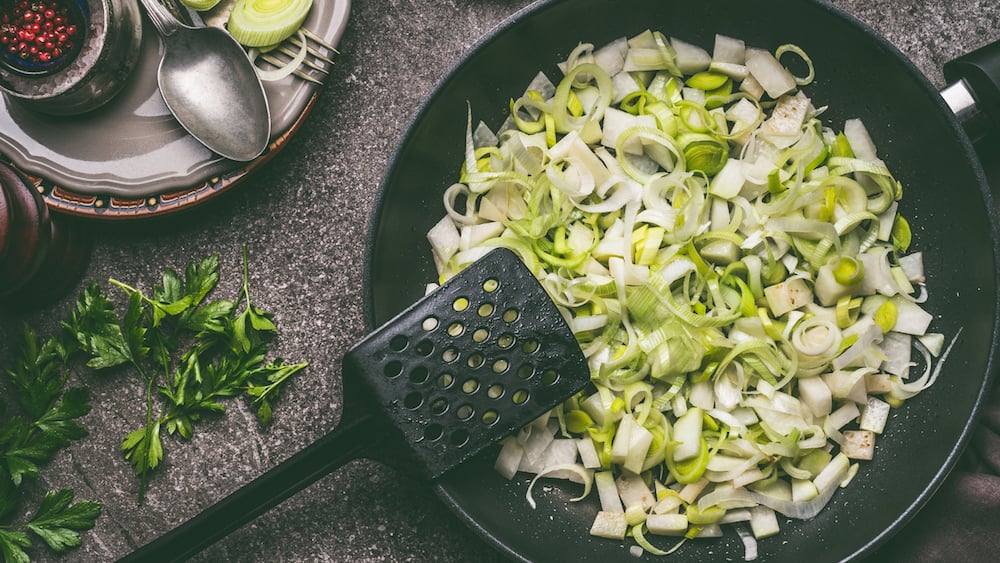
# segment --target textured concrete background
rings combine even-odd
[[[73,486],[79,498],[102,500],[105,509],[94,530],[84,535],[84,546],[58,561],[109,561],[154,538],[310,443],[333,427],[341,415],[340,356],[365,333],[362,318],[362,267],[367,223],[385,165],[406,123],[439,78],[486,32],[530,2],[523,0],[355,0],[339,60],[313,113],[289,145],[262,172],[226,196],[192,213],[153,225],[93,225],[98,241],[86,278],[106,281],[111,276],[148,289],[167,265],[178,268],[209,253],[221,254],[223,278],[217,296],[235,295],[239,283],[240,249],[246,243],[251,253],[252,283],[258,305],[274,313],[282,334],[274,353],[292,361],[307,360],[312,366],[288,387],[277,408],[274,427],[261,432],[243,401],[230,401],[230,415],[202,424],[188,445],[167,439],[167,458],[150,482],[146,505],[136,508],[137,481],[119,453],[120,438],[142,420],[142,384],[137,380],[86,378],[96,408],[83,420],[92,435],[65,451],[45,469],[37,490]],[[441,505],[429,488],[375,463],[357,461],[327,477],[205,552],[198,561],[487,561],[500,559]],[[942,63],[1000,36],[1000,8],[994,0],[837,0],[833,2],[881,32],[937,84],[943,86]],[[23,319],[4,317],[0,319],[0,367],[9,359],[7,345]],[[44,328],[67,310],[69,299],[25,318]],[[38,548],[31,554],[42,562],[51,556]]]

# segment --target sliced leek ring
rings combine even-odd
[[[295,33],[302,25],[312,7],[312,0],[236,0],[228,21],[227,28],[230,34],[241,44],[248,47],[266,47],[280,43]]]

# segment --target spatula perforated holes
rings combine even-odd
[[[419,408],[423,403],[423,396],[418,392],[412,392],[407,394],[403,401],[404,407],[411,410],[415,410]]]
[[[470,436],[468,432],[462,429],[458,429],[451,434],[450,441],[451,445],[455,447],[461,447],[468,443]]]
[[[479,268],[480,272],[444,283],[443,290],[420,303],[412,316],[388,325],[386,338],[356,352],[354,358],[377,363],[385,375],[373,391],[384,410],[407,435],[421,461],[435,468],[480,449],[485,436],[500,429],[506,434],[538,417],[539,409],[551,407],[565,380],[555,373],[564,369],[560,359],[568,355],[562,345],[567,339],[574,344],[571,333],[560,335],[562,316],[527,271],[518,271],[524,265],[506,260]]]
[[[529,379],[533,376],[535,371],[533,366],[529,364],[523,364],[518,367],[517,373],[517,377],[523,380]]]
[[[462,391],[467,394],[471,395],[476,393],[480,388],[480,384],[478,380],[474,378],[468,378],[462,385]]]
[[[431,413],[438,416],[445,414],[449,410],[450,406],[447,400],[443,398],[438,398],[433,401],[430,406]]]
[[[397,361],[389,361],[384,367],[383,373],[386,377],[391,379],[397,377],[402,373],[403,367],[401,362]]]
[[[542,381],[545,385],[550,386],[556,384],[559,380],[559,375],[556,371],[552,370],[546,370],[542,375]]]
[[[415,346],[415,350],[417,354],[424,357],[429,356],[433,353],[434,347],[433,343],[429,340],[422,340]]]
[[[484,355],[478,352],[474,352],[476,353],[471,354],[467,360],[468,367],[473,369],[477,369],[484,365],[486,359]]]
[[[424,435],[425,439],[432,441],[439,440],[443,435],[443,427],[439,424],[434,423],[427,425]]]
[[[474,342],[479,343],[485,342],[489,337],[490,331],[486,328],[478,328],[473,334],[472,338]]]
[[[424,331],[430,332],[436,329],[439,325],[439,321],[436,317],[432,316],[428,316],[422,321],[421,326]]]
[[[450,370],[434,376],[432,389],[447,390],[460,380],[459,390],[472,401],[454,408],[447,395],[433,398],[415,391],[406,397],[403,405],[414,411],[423,410],[436,418],[451,412],[459,421],[468,422],[475,420],[486,426],[496,425],[502,418],[504,409],[522,406],[532,398],[530,391],[520,386],[511,393],[500,378],[514,369],[517,379],[527,381],[536,376],[536,369],[531,363],[518,363],[512,367],[510,358],[498,355],[505,351],[529,356],[538,353],[541,346],[535,338],[520,339],[517,335],[522,314],[518,307],[497,308],[491,294],[499,294],[502,284],[496,277],[483,281],[481,288],[485,294],[471,294],[451,300],[452,318],[426,317],[420,327],[428,333],[434,333],[438,328],[445,327],[444,334],[418,341],[411,352],[428,358],[435,348],[441,349],[440,358],[444,363],[460,366],[457,379]],[[440,440],[447,431],[436,422],[424,425],[423,436],[425,440]],[[448,444],[459,447],[469,442],[470,433],[459,427],[448,434]],[[411,371],[410,380],[413,385],[421,386],[431,378],[425,367]],[[404,338],[394,338],[390,346],[394,352],[403,353],[411,344]],[[541,372],[542,383],[552,385],[559,379],[553,370]],[[491,328],[502,322],[508,327],[491,343]],[[505,406],[489,407],[484,401],[504,401]],[[478,327],[469,323],[484,323]]]
[[[490,409],[483,413],[481,420],[485,425],[490,426],[498,422],[499,420],[499,414],[496,410]]]
[[[419,385],[424,384],[428,380],[429,376],[429,372],[427,368],[423,366],[417,366],[411,371],[410,376],[410,381],[414,384]]]
[[[442,352],[441,358],[444,363],[451,363],[456,361],[460,358],[460,353],[458,349],[454,347],[449,347]]]
[[[459,407],[456,411],[456,416],[460,421],[465,422],[469,421],[475,414],[475,409],[471,406],[466,404]]]
[[[449,389],[453,384],[455,379],[453,375],[449,373],[441,373],[436,379],[435,383],[439,389]]]
[[[400,352],[406,349],[409,343],[408,338],[404,335],[395,335],[390,342],[390,349],[395,352]]]

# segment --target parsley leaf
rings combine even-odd
[[[148,471],[157,467],[163,456],[163,451],[159,431],[159,422],[150,426],[140,428],[129,433],[123,441],[122,448],[126,459],[130,461],[134,467],[137,474],[144,476]]]
[[[123,291],[128,300],[120,317],[113,302],[96,282],[85,286],[57,335],[45,340],[26,325],[12,367],[2,372],[13,394],[0,394],[0,554],[5,562],[27,562],[34,535],[56,553],[80,545],[80,532],[92,528],[102,509],[100,502],[86,501],[75,502],[71,488],[48,492],[28,522],[9,523],[22,505],[22,483],[39,478],[40,468],[64,447],[88,434],[77,421],[91,410],[89,392],[83,387],[66,387],[72,368],[82,363],[95,372],[129,372],[139,375],[146,385],[145,423],[122,439],[121,451],[140,479],[139,504],[143,502],[149,475],[164,459],[163,429],[187,441],[202,418],[226,413],[225,401],[245,394],[255,407],[262,426],[271,423],[280,387],[308,365],[267,360],[268,348],[278,331],[272,316],[251,301],[247,249],[243,249],[243,280],[234,300],[208,298],[220,282],[218,255],[187,265],[183,275],[169,268],[148,294],[114,279],[107,283]],[[4,399],[11,396],[18,407],[13,414]]]
[[[271,332],[276,332],[276,327],[271,319],[271,315],[260,310],[251,301],[249,289],[249,274],[247,254],[244,247],[243,260],[243,285],[237,301],[245,300],[246,304],[244,311],[236,319],[233,327],[235,339],[245,352],[249,352],[253,344],[250,339],[250,331]]]
[[[26,533],[18,531],[11,531],[0,528],[0,552],[3,556],[3,560],[8,563],[28,563],[30,559],[24,549],[31,546],[30,539]]]
[[[57,553],[80,544],[79,531],[90,529],[101,510],[101,503],[85,501],[72,505],[73,492],[69,489],[47,493],[33,518],[26,523],[7,523],[23,501],[21,487],[26,479],[34,480],[38,478],[41,465],[49,461],[58,450],[87,435],[87,431],[75,421],[91,411],[87,389],[76,387],[65,390],[71,361],[79,352],[76,339],[65,331],[43,342],[35,331],[26,326],[22,334],[12,368],[5,371],[5,381],[13,392],[9,395],[22,410],[19,416],[7,416],[7,403],[0,401],[0,552],[5,562],[26,562],[30,560],[26,550],[32,546],[28,531],[37,535]],[[91,322],[79,316],[80,322]]]
[[[67,390],[62,396],[60,401],[35,421],[35,427],[53,440],[60,442],[60,447],[68,445],[70,440],[80,439],[88,435],[87,431],[73,421],[89,413],[91,409],[89,392],[87,388],[76,387]]]
[[[81,545],[79,531],[90,530],[101,512],[101,504],[93,501],[82,501],[71,505],[75,494],[70,488],[57,491],[50,491],[45,495],[37,512],[26,525],[29,530],[37,535],[54,551],[61,552],[69,548]]]
[[[206,416],[226,413],[224,400],[245,394],[255,403],[259,420],[265,425],[271,422],[279,387],[292,375],[302,370],[306,364],[285,365],[282,361],[267,363],[267,347],[278,331],[271,316],[250,301],[248,253],[243,249],[243,281],[235,300],[208,298],[220,280],[218,256],[211,256],[188,265],[182,277],[176,270],[167,269],[149,294],[117,280],[109,281],[128,295],[128,307],[120,320],[115,317],[108,298],[97,290],[84,293],[77,306],[77,313],[68,326],[84,328],[75,332],[82,348],[90,358],[87,365],[99,370],[127,364],[147,383],[146,418],[144,425],[127,434],[121,446],[124,457],[131,463],[140,480],[139,503],[143,501],[149,473],[159,466],[165,454],[162,430],[186,440],[191,438],[197,423]],[[90,334],[85,329],[96,326],[99,330],[99,335]]]
[[[258,408],[257,413],[258,420],[264,425],[271,424],[273,417],[273,410],[272,403],[277,397],[280,386],[287,379],[305,367],[305,364],[286,365],[282,359],[277,360],[256,370],[251,374],[247,392],[253,399]]]
[[[78,300],[71,319],[63,325],[76,337],[82,351],[91,356],[86,365],[96,370],[119,366],[130,361],[131,355],[112,303],[96,284],[91,284],[84,292]]]
[[[225,300],[218,300],[210,303],[191,312],[181,320],[182,324],[181,329],[192,332],[197,333],[207,332],[212,333],[220,333],[224,331],[225,326],[223,320],[231,314],[235,306],[233,302]]]
[[[90,411],[89,392],[80,387],[63,392],[68,376],[68,356],[63,353],[65,346],[56,336],[42,343],[35,330],[25,326],[12,369],[6,371],[7,380],[14,392],[13,397],[24,412],[24,416],[14,416],[0,423],[0,467],[15,486],[20,486],[24,478],[37,478],[39,464],[49,461],[56,451],[68,445],[70,441],[86,436],[87,432],[74,421]]]
[[[8,371],[8,378],[17,393],[18,402],[29,417],[39,417],[61,392],[65,379],[64,373],[60,368],[61,360],[57,351],[58,341],[54,339],[42,343],[36,332],[26,325],[23,331],[18,354],[14,361],[14,368]]]
[[[212,255],[205,258],[197,265],[193,263],[186,268],[185,283],[185,292],[192,297],[192,305],[196,306],[201,303],[204,299],[215,287],[220,279],[219,266],[219,257],[216,255]]]

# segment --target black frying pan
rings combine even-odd
[[[370,328],[384,321],[421,295],[424,283],[436,277],[424,234],[442,215],[441,193],[458,177],[469,103],[475,119],[497,128],[507,112],[510,97],[519,95],[538,69],[560,77],[556,66],[578,42],[602,43],[649,28],[710,48],[716,32],[741,38],[750,45],[772,49],[783,43],[796,43],[812,56],[819,78],[806,89],[817,106],[830,105],[824,120],[841,129],[846,118],[862,117],[890,168],[906,188],[901,210],[914,228],[914,249],[924,250],[935,330],[951,335],[965,329],[936,385],[893,414],[873,461],[864,464],[851,486],[838,492],[826,510],[810,521],[784,521],[780,535],[760,542],[762,560],[829,561],[855,559],[869,553],[909,520],[936,490],[955,463],[966,442],[994,368],[998,327],[997,228],[987,182],[970,143],[937,91],[901,54],[867,27],[829,5],[800,0],[685,2],[661,0],[569,0],[545,2],[523,11],[478,44],[440,84],[412,122],[385,177],[371,227],[367,268],[366,320]],[[538,561],[633,561],[623,543],[589,537],[588,531],[598,503],[595,497],[578,504],[567,502],[580,491],[575,484],[538,495],[539,508],[530,510],[524,498],[526,479],[507,482],[493,472],[490,452],[435,483],[440,499],[489,543],[515,559]],[[742,560],[743,546],[733,532],[720,540],[689,541],[670,561]],[[653,538],[662,547],[672,542]]]

